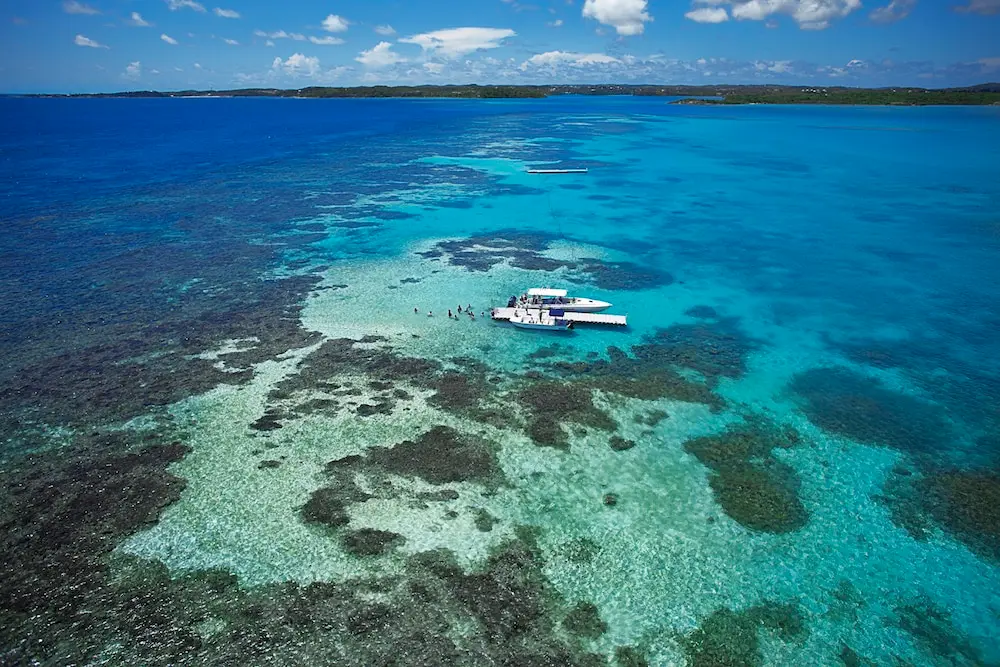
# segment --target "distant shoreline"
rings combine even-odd
[[[671,103],[685,105],[798,104],[919,106],[942,105],[1000,105],[1000,83],[985,83],[961,88],[931,89],[905,87],[887,88],[872,88],[736,85],[708,86],[670,86],[605,84],[597,85],[499,86],[481,85],[426,86],[318,87],[295,89],[256,88],[227,90],[139,91],[108,93],[6,95],[6,97],[76,99],[85,98],[225,98],[248,97],[322,99],[336,98],[493,99],[533,99],[572,95],[607,96],[683,97]]]

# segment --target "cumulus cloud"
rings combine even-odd
[[[993,15],[1000,14],[1000,0],[970,0],[969,4],[960,6],[953,8],[960,13],[972,13],[984,15]]]
[[[386,41],[382,41],[371,49],[362,51],[355,59],[358,62],[367,67],[377,69],[387,67],[407,60],[391,50],[392,44]]]
[[[283,30],[274,31],[269,33],[261,30],[255,30],[253,34],[259,37],[264,37],[270,39],[291,39],[295,41],[306,41],[307,39],[305,35],[298,33],[289,33]]]
[[[879,23],[890,23],[895,22],[907,17],[916,3],[916,0],[893,0],[886,6],[877,8],[869,14],[869,18],[874,22]]]
[[[391,36],[396,34],[396,30],[390,25],[386,24],[387,25],[379,25],[374,28],[374,31],[378,34],[384,36]]]
[[[216,7],[213,12],[218,16],[223,18],[238,19],[242,16],[237,11],[229,9],[225,9]]]
[[[240,44],[237,40],[226,38],[222,40],[228,45],[234,46],[238,46]]]
[[[89,38],[88,38],[81,34],[77,34],[74,40],[74,43],[79,46],[85,47],[96,48],[109,48],[109,47]]]
[[[140,61],[134,61],[127,65],[122,76],[127,79],[136,80],[140,78],[142,74],[142,66]]]
[[[170,45],[177,45],[178,41],[166,34],[161,34],[160,39],[166,43]]]
[[[515,30],[475,27],[465,27],[461,28],[446,29],[415,35],[400,39],[399,42],[419,45],[427,52],[449,58],[459,57],[476,51],[497,48],[501,46],[503,40],[516,35]]]
[[[282,72],[295,78],[302,77],[311,77],[320,71],[320,60],[316,57],[309,57],[299,53],[295,53],[283,61],[280,57],[276,57],[273,62],[271,68],[273,72]]]
[[[690,11],[685,14],[686,18],[699,23],[720,23],[728,21],[729,17],[725,8],[717,7],[702,7]]]
[[[129,24],[136,27],[149,27],[153,25],[149,21],[144,20],[140,13],[136,12],[132,12],[130,19]]]
[[[585,0],[582,12],[583,17],[594,19],[600,23],[614,28],[619,35],[626,36],[642,34],[644,30],[644,23],[654,20],[647,12],[647,0]]]
[[[427,71],[433,74],[440,74],[445,68],[444,64],[440,63],[432,62],[423,62],[423,68]]]
[[[330,36],[318,37],[314,36],[310,36],[309,41],[317,45],[336,45],[343,44],[344,40],[336,37]]]
[[[549,27],[561,27],[564,23],[562,19],[558,19],[553,21],[546,24]]]
[[[729,5],[732,18],[739,20],[766,20],[775,15],[789,15],[803,30],[822,30],[829,26],[830,21],[844,17],[861,7],[861,0],[695,0],[695,4],[714,9],[721,9],[723,5]],[[695,21],[710,15],[710,13],[699,13],[700,9],[696,8],[684,16]]]
[[[78,0],[67,0],[62,6],[64,11],[69,14],[95,15],[102,14],[99,10],[95,8],[77,1]]]
[[[334,14],[331,14],[326,17],[322,23],[322,27],[325,31],[334,33],[347,31],[349,23],[346,19]]]
[[[564,64],[572,66],[580,66],[610,64],[620,64],[622,60],[606,54],[597,53],[581,54],[583,53],[565,52],[556,50],[534,55],[520,65],[520,70],[525,71],[532,66],[538,67],[553,66]]]
[[[171,11],[176,11],[184,8],[188,8],[200,12],[205,12],[206,10],[204,6],[193,0],[164,0]]]

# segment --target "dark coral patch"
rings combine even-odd
[[[969,638],[954,625],[948,612],[937,606],[928,599],[921,598],[896,607],[896,618],[893,623],[911,635],[924,650],[937,658],[941,658],[951,665],[967,665],[971,666],[985,664],[980,652],[972,643]]]
[[[361,502],[371,498],[368,494],[357,488],[352,481],[343,478],[338,485],[333,487],[323,487],[313,492],[305,505],[299,510],[304,521],[323,525],[335,528],[345,526],[351,521],[346,508],[351,504]]]
[[[600,616],[597,606],[590,602],[580,601],[573,607],[562,621],[562,625],[568,632],[587,639],[597,639],[607,631],[608,627],[606,623]]]
[[[786,533],[799,529],[808,522],[809,514],[798,497],[799,482],[794,470],[774,457],[772,452],[775,447],[784,448],[794,446],[798,441],[798,435],[792,430],[781,430],[760,420],[756,420],[729,429],[721,434],[694,439],[685,443],[685,449],[711,470],[709,482],[717,501],[731,518],[750,529],[772,533]]]
[[[579,260],[553,259],[543,254],[558,237],[549,234],[520,232],[515,230],[502,230],[495,233],[439,242],[432,250],[421,254],[435,257],[446,256],[451,264],[463,267],[471,271],[487,271],[500,264],[507,262],[516,267],[529,270],[552,271],[564,268],[574,273],[578,279],[604,289],[615,290],[634,290],[649,289],[670,284],[674,281],[670,274],[655,267],[641,266],[631,262],[611,262],[594,258],[583,258]]]
[[[520,406],[528,409],[531,415],[528,427],[528,434],[536,444],[561,448],[568,446],[568,436],[561,424],[566,423],[573,423],[601,430],[614,431],[618,426],[611,417],[594,405],[591,390],[581,384],[569,382],[539,381],[527,385],[516,394],[516,400]]]
[[[617,646],[614,653],[616,667],[649,667],[649,663],[644,654],[638,648],[631,646]]]
[[[1000,562],[1000,474],[994,469],[951,469],[933,468],[929,466],[915,472],[900,466],[895,467],[887,477],[881,493],[876,498],[888,507],[891,520],[917,540],[928,540],[935,525],[982,557]]]
[[[475,509],[474,523],[477,529],[482,532],[491,532],[494,525],[499,521],[489,512],[482,508]]]
[[[462,481],[474,481],[493,487],[500,484],[503,476],[495,457],[493,449],[487,442],[459,433],[450,427],[438,425],[415,440],[401,442],[391,448],[375,447],[368,451],[366,458],[368,464],[397,475],[419,477],[431,484],[445,484]]]
[[[740,612],[735,612],[726,608],[719,609],[702,622],[701,626],[682,641],[689,667],[756,667],[763,663],[760,648],[759,630],[764,629],[772,631],[782,640],[789,641],[800,639],[808,633],[803,615],[797,605],[777,603],[768,601]]]
[[[889,447],[912,454],[929,455],[943,448],[950,438],[950,431],[942,410],[936,405],[889,390],[876,380],[838,368],[818,368],[795,375],[789,387],[792,393],[799,398],[802,410],[815,425],[829,432],[844,436],[869,444]]]
[[[746,358],[759,346],[758,342],[744,334],[737,324],[735,318],[725,318],[712,323],[682,324],[659,330],[644,343],[633,347],[632,352],[641,362],[661,366],[666,365],[694,370],[702,375],[710,386],[714,386],[721,377],[740,378],[746,373]]]
[[[722,399],[712,391],[722,377],[739,378],[746,372],[746,357],[759,344],[742,333],[733,319],[692,325],[676,325],[645,337],[642,342],[631,347],[631,355],[616,347],[608,347],[608,360],[556,361],[545,365],[549,370],[573,379],[586,386],[642,400],[654,400],[662,398],[707,404],[718,410],[724,405]],[[700,382],[685,376],[684,371],[695,371],[704,379]]]
[[[359,556],[374,556],[382,554],[405,542],[405,538],[397,533],[367,528],[344,533],[341,537],[341,544],[346,552]]]
[[[794,472],[790,467],[777,461],[769,461],[765,464],[742,462],[724,466],[709,480],[716,499],[729,516],[747,528],[770,533],[785,533],[797,530],[807,523],[809,515],[797,496],[798,482]]]
[[[609,444],[612,450],[617,451],[626,451],[635,447],[636,443],[632,440],[626,439],[616,435],[614,435],[609,440]]]
[[[706,305],[699,305],[690,308],[685,311],[685,315],[700,319],[713,319],[717,317],[717,313],[715,309]]]

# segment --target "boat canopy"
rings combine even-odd
[[[567,290],[557,289],[536,288],[532,288],[527,291],[529,296],[552,297],[564,297],[568,294]]]

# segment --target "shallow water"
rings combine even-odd
[[[1000,662],[1000,292],[1000,111],[990,108],[678,107],[653,99],[567,97],[540,101],[346,100],[0,100],[0,192],[5,492],[17,518],[5,519],[5,549],[23,555],[4,567],[5,641],[11,659],[175,662],[229,656],[241,642],[279,662],[312,659],[371,665],[394,650],[408,661],[481,663],[517,657],[583,664],[897,664],[976,664]],[[482,313],[533,285],[559,286],[612,303],[630,322],[625,331],[582,327],[567,336],[514,330]],[[586,166],[588,174],[529,176],[527,166]],[[458,305],[472,304],[477,317],[446,317]],[[130,598],[146,600],[143,612],[128,612]],[[23,554],[46,553],[44,567]]]

